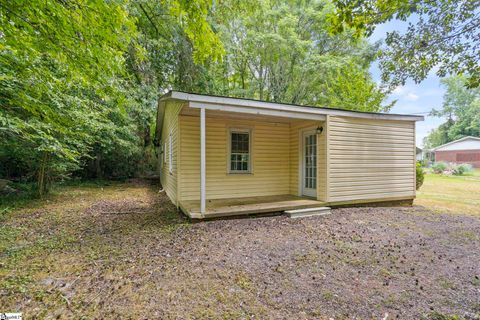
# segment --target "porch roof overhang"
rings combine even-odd
[[[362,112],[330,108],[296,105],[292,104],[278,103],[249,99],[207,95],[176,91],[170,91],[159,99],[161,100],[178,100],[187,102],[190,108],[225,111],[251,114],[266,115],[299,119],[324,120],[327,115],[338,116],[344,116],[357,118],[390,120],[405,121],[423,121],[425,117],[416,115],[391,114],[385,113]]]
[[[289,111],[251,107],[240,106],[225,104],[220,104],[207,102],[203,102],[189,101],[188,106],[195,109],[201,109],[221,111],[238,113],[254,115],[261,115],[279,117],[297,119],[312,120],[316,120],[323,121],[327,118],[324,114],[314,114],[304,113],[296,111]]]

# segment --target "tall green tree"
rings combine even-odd
[[[79,165],[80,160],[100,137],[97,132],[109,132],[114,139],[111,144],[132,143],[133,137],[114,133],[124,131],[129,124],[125,121],[125,95],[123,91],[123,53],[136,33],[133,21],[127,18],[127,13],[121,3],[100,1],[78,1],[70,2],[54,1],[9,1],[0,3],[0,75],[0,117],[2,150],[13,149],[11,155],[29,153],[31,159],[22,170],[36,174],[39,193],[43,194],[48,188],[51,178],[73,170]],[[122,120],[114,124],[114,118]],[[8,159],[16,161],[7,155]]]
[[[373,111],[388,110],[391,106],[383,103],[387,93],[372,80],[368,70],[377,53],[377,46],[368,44],[365,39],[353,39],[353,33],[349,30],[337,35],[330,35],[328,17],[334,9],[330,1],[280,1],[258,0],[255,4],[255,10],[249,11],[241,15],[233,16],[227,11],[228,18],[224,18],[222,8],[218,7],[213,17],[214,25],[224,43],[226,55],[222,63],[210,65],[208,70],[215,82],[208,88],[210,92],[271,101],[314,105],[356,110]],[[227,0],[223,5],[229,5]]]
[[[441,77],[452,75],[466,75],[468,87],[480,87],[480,65],[479,61],[480,39],[480,2],[476,0],[464,0],[460,1],[442,0],[433,1],[429,0],[334,0],[336,8],[335,13],[331,15],[332,29],[335,33],[342,32],[347,28],[354,28],[357,36],[370,35],[379,24],[395,19],[404,21],[412,17],[406,32],[402,34],[398,31],[388,32],[386,39],[386,47],[380,57],[380,62],[383,80],[394,86],[405,83],[407,78],[411,78],[417,83],[425,79],[430,71],[436,68],[436,74]]]
[[[175,0],[169,1],[142,0],[129,2],[128,10],[131,16],[135,18],[137,27],[140,34],[130,46],[127,57],[128,67],[139,85],[150,87],[156,92],[173,88],[187,90],[194,90],[195,81],[202,69],[202,65],[207,61],[220,61],[224,52],[223,45],[216,33],[212,29],[208,20],[212,4],[212,0],[199,0],[193,1]]]
[[[470,89],[466,87],[467,79],[461,76],[446,78],[441,81],[447,90],[444,96],[444,102],[441,110],[433,110],[431,115],[446,118],[446,122],[441,125],[427,136],[424,141],[425,147],[429,149],[461,138],[467,136],[473,136],[480,137],[480,88],[472,88]]]
[[[158,82],[149,80],[151,59],[148,53],[155,54],[155,49],[144,45],[139,39],[146,34],[144,29],[138,30],[139,19],[147,17],[137,15],[132,9],[135,3],[126,1],[82,0],[62,1],[54,0],[42,1],[0,0],[0,142],[0,174],[37,180],[39,193],[43,194],[47,190],[52,179],[67,175],[76,170],[84,171],[90,169],[99,176],[105,173],[112,175],[131,175],[138,160],[142,158],[142,147],[149,143],[149,135],[145,134],[158,92]],[[174,0],[158,2],[162,10],[156,18],[165,20],[191,44],[191,60],[200,62],[207,57],[218,58],[222,52],[220,43],[206,19],[212,2],[205,0],[193,1]]]

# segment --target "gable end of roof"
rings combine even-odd
[[[439,149],[453,144],[467,140],[473,140],[480,141],[480,137],[468,136],[467,136],[460,139],[458,139],[436,147],[431,150],[432,151],[437,151]]]

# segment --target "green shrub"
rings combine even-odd
[[[429,160],[428,159],[425,159],[421,160],[417,160],[419,161],[416,161],[420,163],[422,167],[427,168],[429,164]]]
[[[462,175],[464,173],[464,169],[462,165],[458,165],[452,164],[450,166],[451,170],[451,174],[456,175]]]
[[[472,172],[473,170],[473,166],[469,164],[466,163],[462,164],[448,163],[448,164],[444,162],[435,162],[431,167],[432,171],[437,174],[454,175],[462,175],[465,173]]]
[[[434,173],[439,174],[443,173],[448,167],[447,163],[443,162],[435,162],[431,167]]]
[[[421,162],[419,161],[417,161],[416,166],[416,187],[417,191],[423,184],[424,180],[424,173]]]
[[[466,164],[467,163],[463,164],[455,165],[452,166],[452,170],[454,175],[462,175],[465,173],[472,172],[473,170],[473,166],[470,164]]]

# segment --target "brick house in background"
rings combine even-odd
[[[472,164],[475,168],[480,168],[480,137],[467,136],[458,140],[442,145],[431,150],[435,153],[435,161],[441,161],[453,163],[467,163]]]

